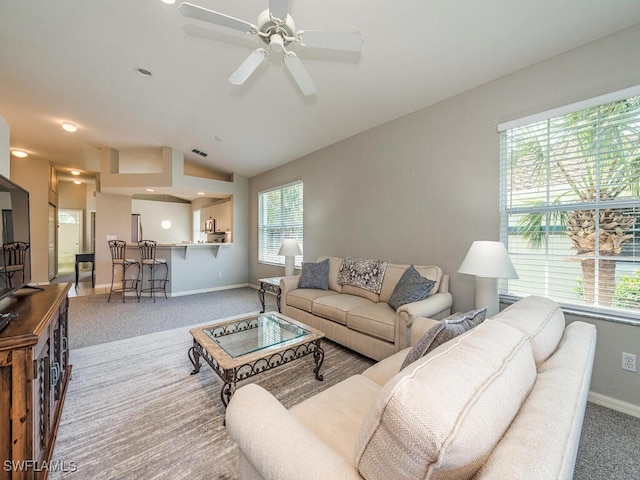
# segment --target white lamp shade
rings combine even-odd
[[[488,278],[502,278],[517,279],[518,275],[512,263],[503,243],[495,241],[474,241],[462,263],[458,271],[460,273],[473,275]]]
[[[295,239],[284,239],[279,250],[278,255],[285,256],[296,256],[302,254],[300,247],[298,243]]]

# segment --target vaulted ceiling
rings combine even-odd
[[[340,0],[290,1],[289,11],[299,29],[358,30],[363,36],[361,53],[324,50],[291,44],[317,86],[317,94],[304,97],[278,55],[271,54],[242,87],[232,85],[226,80],[261,42],[257,36],[184,17],[175,6],[156,0],[88,0],[84,1],[0,0],[0,113],[10,125],[11,147],[27,150],[33,158],[47,159],[57,165],[88,169],[96,168],[99,148],[138,149],[166,146],[185,152],[186,158],[220,172],[233,172],[250,177],[334,143],[530,65],[640,23],[640,3],[635,0]],[[269,6],[269,0],[190,0],[195,4],[256,24],[258,14]],[[75,123],[79,130],[71,135],[59,128],[63,120]],[[139,67],[151,72],[150,78],[138,74]],[[208,154],[204,157],[191,153],[193,148]]]

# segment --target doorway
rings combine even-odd
[[[75,271],[75,255],[84,249],[83,240],[83,211],[74,209],[58,209],[58,274],[69,273]]]

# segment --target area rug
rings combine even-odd
[[[53,456],[54,464],[63,465],[65,471],[50,472],[49,479],[222,479],[226,480],[237,479],[237,447],[227,434],[223,424],[224,408],[220,398],[221,381],[205,362],[197,375],[191,375],[192,366],[186,354],[193,341],[187,328],[183,327],[71,351],[72,373]],[[318,381],[313,374],[313,358],[309,356],[239,383],[239,387],[252,381],[264,387],[287,407],[291,406],[372,365],[373,361],[329,341],[324,341],[325,358],[321,371],[325,381]]]

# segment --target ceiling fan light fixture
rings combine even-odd
[[[272,34],[270,38],[269,45],[272,51],[277,52],[282,52],[284,49],[284,41],[283,37],[279,34]]]

